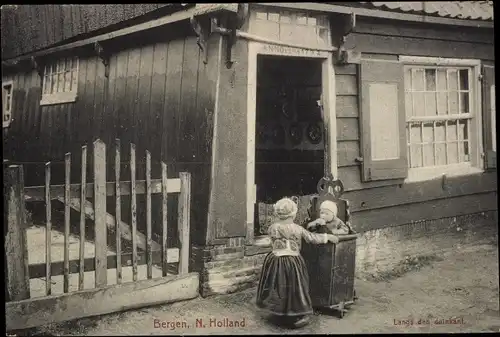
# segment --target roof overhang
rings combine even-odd
[[[2,67],[11,67],[19,65],[20,63],[29,61],[35,58],[63,51],[114,39],[120,37],[147,30],[190,19],[191,17],[204,15],[216,12],[227,11],[236,13],[238,10],[238,3],[227,3],[225,4],[197,4],[188,8],[189,4],[183,4],[186,8],[163,17],[107,33],[81,40],[65,44],[44,49],[31,53],[2,61]]]
[[[484,28],[494,28],[494,22],[490,21],[472,20],[437,17],[425,15],[402,13],[373,9],[346,6],[321,3],[253,3],[257,5],[284,8],[288,8],[312,11],[316,11],[329,13],[354,14],[359,17],[371,17],[405,21],[427,23],[469,27]]]

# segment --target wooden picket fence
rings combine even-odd
[[[106,145],[99,139],[93,143],[92,159],[93,171],[93,182],[87,182],[87,147],[83,145],[81,156],[81,181],[77,184],[71,184],[71,153],[65,154],[65,185],[51,185],[51,162],[45,165],[45,186],[24,187],[23,166],[9,166],[4,173],[6,216],[7,227],[6,240],[7,289],[10,301],[6,303],[7,330],[28,328],[49,323],[102,314],[144,306],[198,297],[199,277],[198,273],[189,273],[191,177],[189,173],[181,172],[176,179],[167,179],[167,165],[161,161],[161,179],[151,179],[151,154],[146,150],[145,180],[136,180],[136,150],[134,144],[130,144],[130,181],[120,181],[121,147],[119,139],[115,145],[115,181],[106,182]],[[46,224],[45,264],[28,265],[27,226],[25,216],[25,202],[45,201]],[[64,257],[62,262],[52,262],[52,205],[54,201],[64,203]],[[168,222],[167,217],[167,195],[179,192],[177,230],[181,247],[167,247]],[[161,194],[162,231],[160,245],[152,239],[152,195]],[[79,259],[70,260],[70,209],[79,212]],[[94,220],[95,257],[85,258],[85,239],[86,219]],[[145,194],[146,204],[146,236],[137,230],[137,201],[135,197],[140,194]],[[45,297],[30,298],[30,279],[45,277]],[[130,196],[130,226],[121,219],[122,196]],[[107,230],[115,231],[116,239],[116,255],[108,255]],[[53,294],[52,276],[63,275],[63,294]],[[84,289],[85,272],[94,271],[95,289]],[[132,265],[132,282],[123,282],[123,267]],[[107,197],[115,197],[115,217],[107,212]],[[132,253],[122,253],[122,237],[132,242]],[[147,279],[138,281],[138,265],[147,265]],[[78,290],[70,291],[70,275],[78,273]],[[108,285],[108,269],[116,269],[116,284]],[[161,277],[153,278],[153,265],[161,265]],[[177,273],[169,273],[173,263],[178,265]],[[146,253],[138,255],[138,247]]]

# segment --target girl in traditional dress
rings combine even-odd
[[[309,293],[309,278],[304,259],[300,254],[301,242],[302,238],[309,243],[326,244],[327,242],[338,243],[338,238],[331,234],[315,234],[294,223],[297,212],[297,205],[293,200],[285,198],[278,201],[273,207],[278,220],[269,227],[268,232],[272,247],[272,251],[266,257],[263,264],[257,294],[257,306],[267,313],[282,318],[286,323],[290,323],[296,327],[303,327],[309,323],[309,317],[313,312],[311,299]]]

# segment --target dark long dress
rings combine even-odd
[[[302,239],[310,243],[323,244],[327,242],[327,235],[311,233],[295,223],[282,223],[278,222],[270,226],[269,231],[269,235],[272,243],[273,249],[266,257],[263,264],[257,294],[256,306],[266,313],[279,316],[297,317],[312,314],[313,312],[311,299],[309,293],[309,278],[307,268],[304,260],[300,253],[301,243]]]

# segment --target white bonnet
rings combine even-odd
[[[274,211],[277,217],[281,219],[285,219],[291,217],[295,217],[296,213],[297,215],[298,208],[295,202],[292,200],[288,198],[283,198],[281,199],[275,203],[274,207]]]
[[[338,213],[338,208],[335,202],[328,200],[326,200],[322,202],[320,206],[320,209],[325,209],[331,211],[336,217]]]

